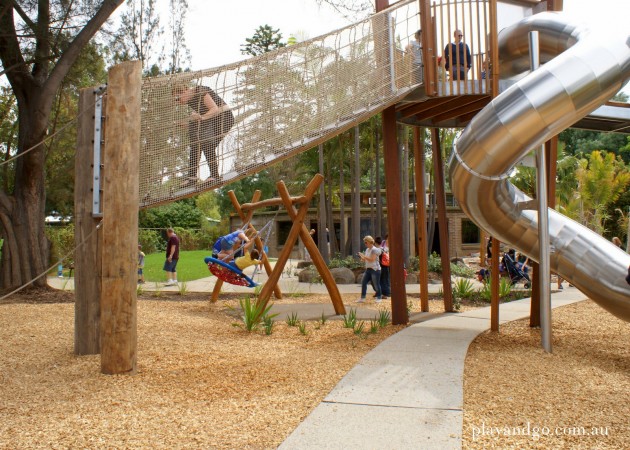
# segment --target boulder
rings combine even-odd
[[[313,283],[319,278],[319,274],[315,268],[313,267],[309,267],[305,269],[304,269],[299,272],[298,273],[298,278],[299,282],[309,283]]]
[[[353,284],[355,281],[355,276],[352,270],[345,268],[342,267],[338,268],[334,268],[330,270],[334,280],[338,284]]]
[[[356,274],[356,281],[354,281],[358,284],[361,284],[363,278],[364,270],[361,272]]]
[[[418,275],[415,273],[408,273],[407,278],[406,276],[405,284],[418,284],[419,282]]]
[[[308,268],[309,267],[313,265],[313,262],[311,261],[299,261],[297,264],[297,268],[300,269]]]

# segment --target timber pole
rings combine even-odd
[[[435,191],[438,214],[440,249],[444,302],[444,307],[446,312],[453,312],[453,305],[450,264],[449,247],[448,219],[446,209],[446,201],[445,184],[443,163],[438,128],[431,128],[433,159]]]
[[[102,129],[102,116],[95,117],[95,103],[98,94],[95,88],[81,89],[79,96],[79,106],[76,155],[75,162],[74,216],[75,226],[75,246],[77,250],[75,258],[75,313],[74,354],[79,355],[99,354],[100,350],[100,316],[101,268],[102,230],[98,228],[99,218],[93,216],[93,181],[94,147],[93,142],[96,126]]]
[[[421,309],[422,312],[429,312],[428,284],[428,254],[427,231],[426,197],[425,174],[425,152],[423,136],[424,134],[424,128],[413,127],[413,134],[414,158],[415,162],[416,200],[418,214],[417,235],[418,244],[419,274]]]
[[[113,67],[109,72],[106,122],[107,132],[104,149],[103,204],[103,247],[102,256],[103,274],[101,298],[101,372],[107,374],[135,374],[137,367],[137,256],[138,234],[140,122],[141,85],[141,63],[137,61],[128,61]]]

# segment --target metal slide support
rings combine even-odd
[[[93,190],[92,217],[103,217],[101,201],[101,155],[103,139],[102,129],[103,125],[103,96],[105,89],[102,87],[94,91],[96,98],[94,113],[94,131],[93,154]]]
[[[545,149],[543,144],[536,153],[537,177],[538,225],[539,231],[539,261],[540,281],[539,285],[540,293],[540,309],[541,325],[542,347],[548,353],[552,352],[551,308],[550,287],[550,246],[549,229],[548,198],[546,172],[546,168]],[[540,64],[539,41],[539,36],[538,31],[531,31],[529,36],[530,62],[532,71],[537,70]]]

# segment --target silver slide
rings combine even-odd
[[[475,117],[462,133],[454,146],[450,162],[450,173],[453,192],[465,213],[484,230],[538,262],[537,210],[529,197],[509,183],[508,176],[515,164],[529,152],[591,112],[616,94],[630,77],[630,36],[608,34],[604,37],[589,33],[585,28],[572,25],[559,13],[542,13],[527,18],[501,32],[498,36],[502,78],[529,73],[528,32],[539,30],[541,68],[525,76],[496,98]],[[619,318],[630,321],[630,287],[625,280],[630,262],[630,256],[594,232],[555,211],[549,210],[549,225],[551,248],[551,269],[573,284],[601,306]]]

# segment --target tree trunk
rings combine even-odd
[[[318,217],[319,217],[318,232],[318,247],[327,265],[330,261],[327,242],[326,230],[327,226],[326,221],[326,208],[325,189],[324,184],[321,184],[319,189],[320,193]],[[324,153],[323,144],[319,144],[319,170],[321,175],[324,176]]]
[[[346,245],[346,237],[345,228],[346,224],[345,215],[345,196],[344,175],[345,177],[344,167],[345,163],[344,158],[344,148],[345,148],[343,139],[340,139],[340,164],[339,181],[340,203],[340,241],[339,250],[343,259],[347,256]]]
[[[359,133],[359,126],[354,126],[355,134],[354,157],[354,168],[353,172],[354,176],[354,194],[352,200],[352,254],[355,255],[361,250],[360,221],[361,221],[360,212],[360,156]]]
[[[1,235],[7,245],[3,246],[2,265],[10,269],[2,271],[1,288],[6,289],[14,289],[44,273],[48,267],[49,257],[49,242],[44,232],[45,182],[45,146],[41,146],[16,160],[15,183],[13,197],[3,193],[0,203],[0,215],[2,226]],[[17,95],[20,112],[18,146],[20,153],[41,142],[46,136],[47,119],[50,113],[52,100],[43,104],[37,97],[41,94],[37,92],[31,96]],[[44,276],[36,280],[33,284],[40,287],[46,286],[46,277]],[[27,111],[25,104],[33,105],[27,110],[34,112],[29,115],[22,111]]]
[[[409,168],[408,135],[406,126],[399,125],[400,138],[399,139],[399,150],[401,155],[402,175],[402,204],[403,240],[403,255],[405,264],[407,264],[409,260],[409,243],[410,239],[409,226]]]
[[[376,234],[383,237],[388,233],[383,233],[382,224],[383,226],[383,209],[381,187],[381,176],[380,153],[380,136],[378,130],[380,128],[376,127],[373,137],[375,144],[375,152],[376,174],[376,194]]]

